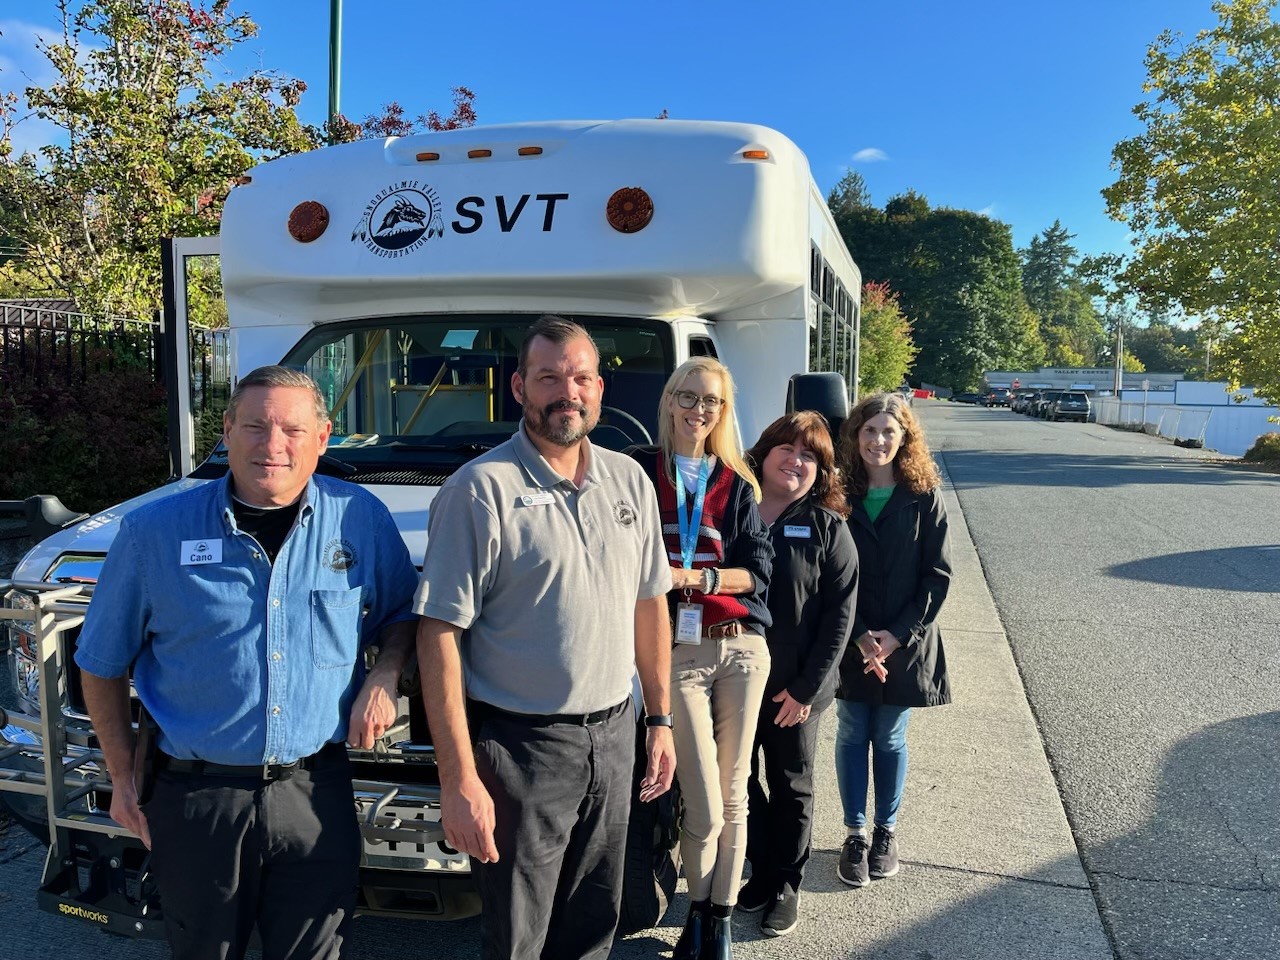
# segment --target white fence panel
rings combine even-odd
[[[1251,405],[1181,405],[1165,403],[1137,402],[1127,398],[1104,397],[1093,400],[1093,419],[1100,424],[1136,429],[1177,440],[1198,439],[1204,447],[1231,456],[1240,456],[1249,448],[1260,434],[1280,429],[1280,424],[1270,419],[1280,417],[1280,408]]]

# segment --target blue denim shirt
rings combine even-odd
[[[162,731],[159,747],[174,757],[240,765],[290,762],[346,737],[350,708],[365,673],[361,651],[388,624],[413,618],[410,605],[418,580],[406,547],[384,504],[360,486],[314,475],[304,493],[297,520],[272,565],[255,539],[238,529],[231,508],[229,474],[225,478],[150,504],[125,517],[107,556],[79,638],[74,660],[82,669],[105,679],[125,676],[132,664],[136,691]]]

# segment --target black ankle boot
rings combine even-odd
[[[672,960],[701,960],[707,955],[703,945],[707,941],[710,919],[709,915],[710,904],[709,900],[691,902],[689,912],[682,932],[673,950]]]
[[[706,917],[704,942],[700,960],[733,960],[733,953],[731,931],[731,915],[717,916],[713,914]]]

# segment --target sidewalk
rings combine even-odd
[[[915,711],[910,728],[910,770],[899,826],[902,873],[857,891],[837,881],[835,869],[844,832],[833,768],[835,709],[824,715],[819,747],[814,843],[802,898],[800,927],[786,938],[765,938],[758,930],[759,915],[735,917],[735,951],[740,960],[767,958],[914,960],[1110,960],[1113,956],[1078,856],[1033,716],[958,502],[949,485],[943,492],[951,524],[955,580],[942,617],[955,701],[951,706]],[[676,939],[688,903],[682,894],[662,927],[618,942],[613,957],[650,959]]]

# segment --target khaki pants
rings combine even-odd
[[[770,656],[763,635],[746,633],[719,641],[705,638],[699,646],[676,644],[672,654],[672,700],[678,777],[684,802],[681,849],[690,900],[710,900],[719,905],[735,905],[745,859],[747,831],[747,782],[760,705],[770,668]]]

